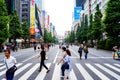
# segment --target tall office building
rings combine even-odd
[[[14,6],[15,1],[13,0],[5,0],[7,8],[8,14],[12,14],[14,11],[14,10],[15,4]]]
[[[29,27],[30,25],[30,1],[28,0],[21,0],[20,3],[20,14],[19,12],[20,16],[20,20],[21,22],[26,21]]]

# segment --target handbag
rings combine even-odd
[[[9,69],[8,70],[9,73],[14,73],[17,69],[17,67],[15,65]]]
[[[62,65],[65,69],[69,69],[69,66],[68,62],[66,62]]]

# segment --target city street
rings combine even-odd
[[[71,55],[72,63],[72,68],[73,68],[71,72],[70,73],[69,80],[120,80],[120,61],[118,60],[113,60],[112,53],[111,51],[100,50],[92,49],[94,48],[89,48],[89,49],[88,59],[86,61],[84,58],[84,54],[83,52],[82,60],[79,59],[78,48],[80,47],[76,46],[70,46],[69,49],[71,51],[72,57]],[[48,60],[46,60],[46,65],[49,67],[50,71],[49,73],[46,73],[45,67],[44,69],[43,67],[41,72],[38,72],[40,63],[40,59],[36,58],[37,54],[38,56],[40,52],[38,49],[35,53],[33,49],[33,48],[24,49],[17,51],[19,52],[14,52],[10,53],[17,59],[17,62],[18,70],[16,71],[14,80],[60,80],[61,73],[60,72],[60,65],[57,65],[57,63],[62,53],[61,50],[57,44],[55,47],[51,47],[49,51],[47,53]],[[2,52],[0,55],[0,80],[2,80],[2,79],[5,75],[6,68],[4,64],[3,63],[4,55]]]

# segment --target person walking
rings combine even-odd
[[[37,56],[37,58],[41,57],[40,68],[38,71],[41,72],[42,66],[44,66],[47,70],[46,74],[47,73],[50,71],[47,66],[46,66],[44,62],[46,58],[46,53],[44,49],[44,48],[43,44],[41,47],[41,51],[40,55]]]
[[[89,47],[85,46],[84,47],[85,59],[87,59],[88,53],[88,48]]]
[[[67,54],[64,59],[65,64],[64,62],[65,65],[66,63],[70,66],[67,68],[65,68],[65,73],[64,80],[65,80],[69,79],[69,75],[71,70],[72,70],[71,59],[70,58],[71,54],[69,50],[66,50],[66,54]]]
[[[81,44],[78,51],[80,58],[81,60],[82,58],[80,57],[82,57],[83,45]]]
[[[62,47],[62,53],[63,53],[61,58],[60,59],[58,63],[58,66],[61,62],[62,64],[61,68],[62,76],[60,77],[64,78],[64,76],[65,68],[63,67],[64,61],[64,59],[66,55],[66,47]]]
[[[5,63],[7,69],[6,74],[6,79],[9,80],[13,80],[15,71],[17,70],[16,64],[17,62],[15,57],[14,59],[14,57],[10,55],[10,50],[6,50],[5,53],[4,63]]]

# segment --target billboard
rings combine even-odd
[[[82,7],[75,7],[74,10],[74,20],[76,21],[80,20],[80,14],[82,10]]]
[[[32,35],[31,39],[32,38],[36,38],[32,36],[36,35],[35,34],[35,4],[34,0],[31,0],[30,9],[30,35]]]

